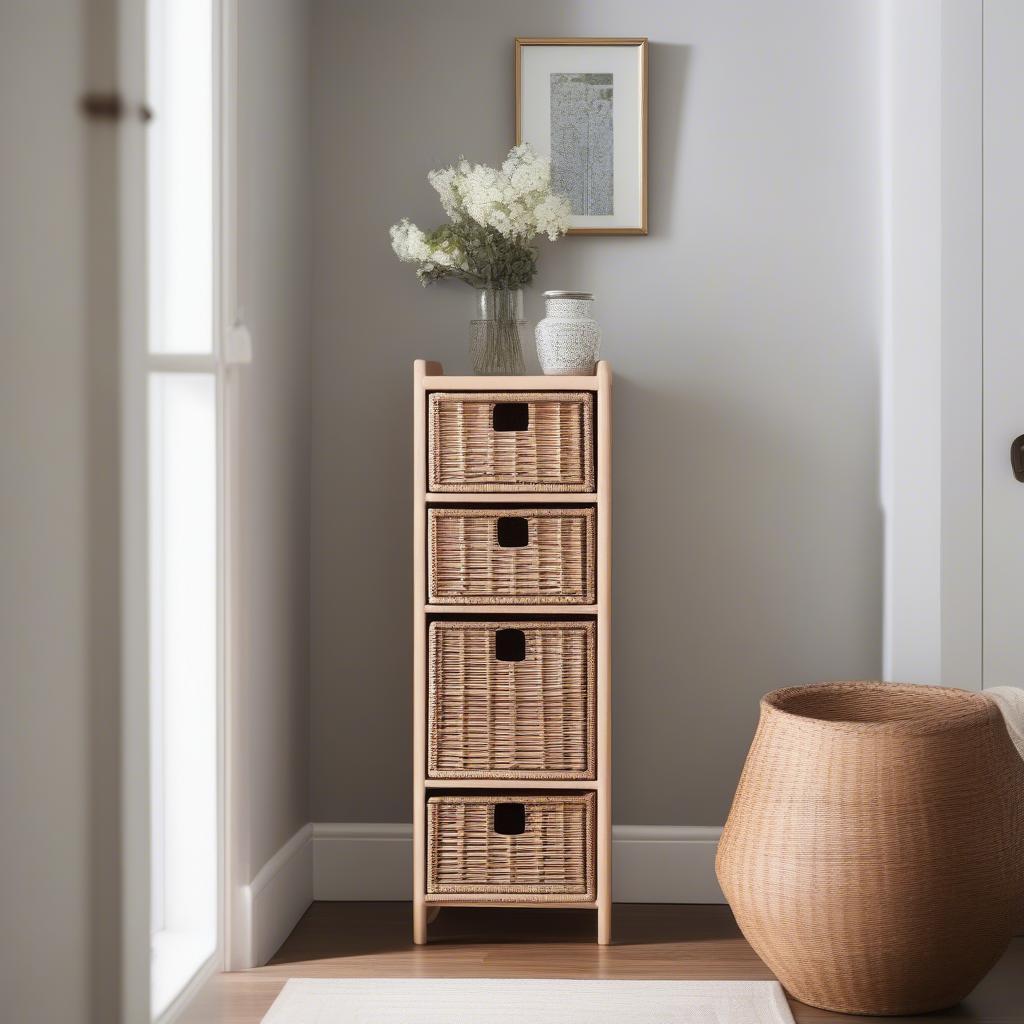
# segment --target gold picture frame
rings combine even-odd
[[[648,39],[644,37],[606,38],[532,38],[516,37],[515,42],[515,145],[524,141],[533,142],[540,152],[547,154],[551,147],[550,134],[545,145],[533,131],[535,138],[524,138],[524,110],[523,97],[524,75],[524,52],[532,47],[615,47],[636,49],[638,109],[636,113],[637,139],[635,202],[636,214],[628,224],[601,225],[593,223],[595,217],[573,214],[587,221],[586,225],[570,227],[568,235],[648,235]],[[609,169],[607,176],[614,209],[616,184]],[[609,128],[607,146],[613,146],[611,128]],[[607,215],[609,220],[620,220],[619,216],[614,213]]]

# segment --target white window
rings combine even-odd
[[[154,1021],[163,1015],[193,979],[219,955],[221,944],[223,634],[222,523],[223,488],[222,371],[217,263],[218,211],[217,166],[217,0],[148,0],[147,92],[155,115],[148,132],[148,399],[151,889],[151,1013]]]

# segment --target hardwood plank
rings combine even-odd
[[[182,1024],[258,1024],[286,980],[292,977],[492,977],[664,979],[763,979],[773,977],[741,936],[728,908],[720,905],[615,905],[613,945],[601,948],[594,943],[595,917],[593,910],[494,909],[444,908],[431,927],[430,945],[414,946],[409,935],[409,903],[314,903],[267,967],[216,977],[204,999],[184,1019]],[[923,1017],[887,1019],[895,1023],[945,1024],[968,1020],[981,1024],[1024,1024],[1024,938],[1016,938],[1002,959],[966,1001],[953,1009]],[[797,1024],[877,1022],[878,1018],[846,1016],[792,1003]]]

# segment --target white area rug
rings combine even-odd
[[[264,1024],[794,1024],[781,985],[773,981],[587,981],[504,979],[290,979],[264,1019]]]

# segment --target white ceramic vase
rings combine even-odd
[[[550,375],[589,375],[594,374],[600,347],[601,328],[590,315],[593,298],[592,293],[567,291],[546,291],[544,295],[546,316],[536,326],[535,332],[538,357],[544,373]]]

